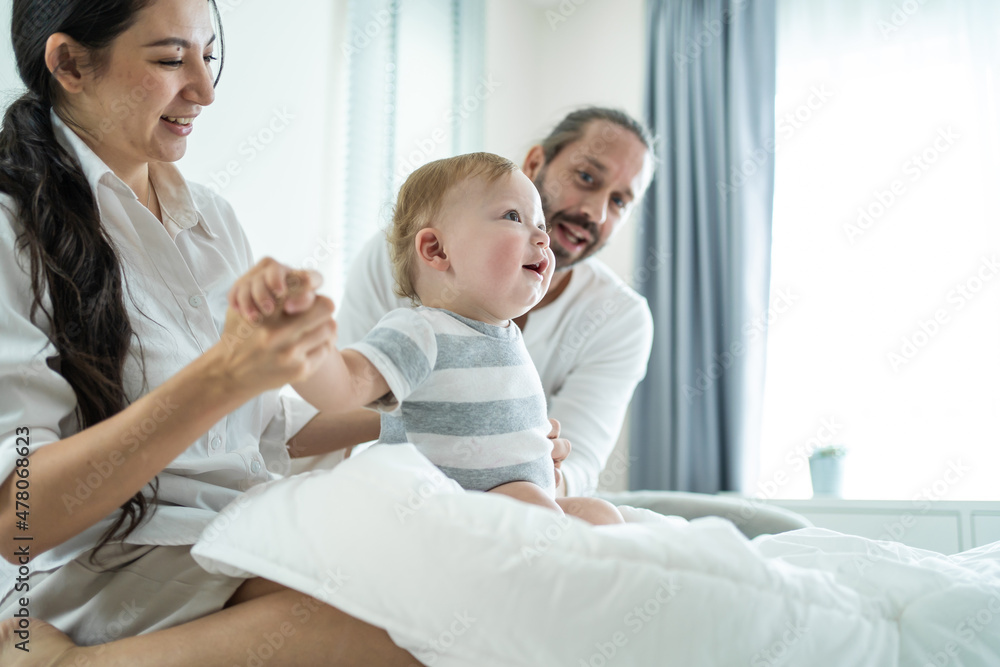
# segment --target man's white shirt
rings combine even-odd
[[[645,300],[601,262],[592,257],[574,266],[567,287],[551,304],[531,312],[523,329],[524,341],[541,378],[548,406],[548,416],[561,422],[561,436],[569,440],[573,450],[562,466],[569,494],[586,495],[596,490],[601,472],[613,451],[636,385],[645,376],[653,335],[652,317]],[[351,265],[341,304],[337,307],[338,346],[342,348],[362,339],[389,310],[412,305],[408,299],[395,296],[391,264],[383,233],[370,238]]]

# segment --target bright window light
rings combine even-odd
[[[777,498],[809,497],[811,489],[806,455],[819,445],[840,443],[849,448],[844,463],[844,497],[875,499],[1000,499],[1000,233],[1000,117],[998,101],[1000,25],[995,4],[989,0],[941,3],[825,0],[807,3],[786,0],[779,5],[776,178],[772,260],[772,304],[781,290],[793,304],[773,319],[769,333],[760,476],[756,493]]]

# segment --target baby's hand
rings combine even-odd
[[[264,257],[254,267],[235,282],[228,295],[229,306],[238,312],[250,322],[259,322],[265,317],[272,315],[277,307],[283,304],[283,309],[286,314],[295,314],[308,310],[315,301],[316,291],[322,283],[322,277],[318,272],[309,270],[296,270],[286,266],[269,257]]]

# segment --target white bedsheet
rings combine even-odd
[[[205,569],[267,577],[388,630],[393,639],[427,665],[492,667],[719,666],[807,665],[811,667],[1000,666],[1000,543],[952,557],[813,528],[748,541],[729,522],[714,517],[688,522],[626,507],[627,525],[596,528],[495,494],[467,493],[445,478],[410,446],[374,447],[335,468],[283,480],[251,492],[233,504],[208,527],[193,552]]]

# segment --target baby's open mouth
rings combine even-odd
[[[539,274],[539,275],[543,275],[548,265],[548,259],[543,257],[539,262],[532,264],[522,266],[525,269],[533,271]]]

